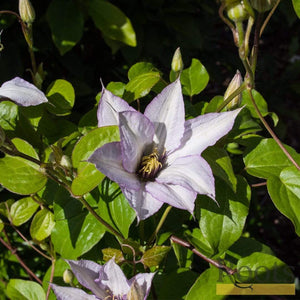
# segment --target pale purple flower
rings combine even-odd
[[[2,84],[0,88],[0,100],[8,99],[14,102],[18,105],[23,106],[34,106],[48,101],[44,93],[32,84],[19,77],[15,77],[15,78]]]
[[[230,131],[234,123],[235,118],[240,110],[202,115],[190,120],[185,121],[184,105],[180,82],[179,79],[169,85],[159,94],[153,100],[146,108],[143,114],[131,107],[122,99],[103,89],[98,111],[98,126],[118,125],[120,133],[120,142],[109,143],[96,150],[87,161],[96,165],[97,169],[112,180],[118,183],[125,196],[136,212],[138,220],[145,219],[157,212],[164,203],[193,213],[195,201],[197,194],[204,194],[214,199],[215,193],[214,178],[210,166],[201,156],[202,152]]]
[[[57,297],[57,300],[98,300],[96,299],[105,300],[109,299],[120,300],[132,300],[136,299],[143,300],[147,299],[150,289],[153,277],[156,273],[139,273],[128,281],[126,277],[119,266],[115,262],[113,258],[104,265],[100,265],[92,261],[86,260],[81,260],[77,261],[73,260],[67,260],[71,268],[79,283],[93,293],[89,294],[78,288],[68,287],[62,287],[55,284],[50,284]],[[134,294],[138,296],[138,298],[134,298]]]

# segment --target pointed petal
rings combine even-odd
[[[160,147],[165,147],[167,151],[174,150],[180,145],[180,141],[183,135],[184,131],[184,121],[185,115],[183,98],[181,88],[180,79],[169,85],[159,94],[155,97],[145,110],[145,116],[148,117],[155,127],[155,141]],[[162,148],[158,150],[161,152]]]
[[[122,297],[122,296],[127,294],[130,289],[127,279],[124,274],[120,267],[115,263],[114,259],[110,259],[104,266],[103,264],[103,269],[101,270],[100,275],[96,282],[101,284],[101,286],[106,287],[106,291],[108,289],[112,292],[114,296],[118,296]]]
[[[51,288],[52,288],[57,298],[57,300],[71,300],[69,299],[76,300],[97,300],[97,299],[94,295],[90,295],[86,293],[82,290],[77,288],[67,287],[62,287],[55,284],[51,284]]]
[[[103,87],[102,93],[97,112],[98,123],[98,127],[108,126],[113,125],[119,125],[119,119],[118,114],[119,112],[128,111],[135,111],[135,109],[131,107],[128,103],[119,97],[116,96],[109,91],[104,88]]]
[[[214,179],[211,168],[207,162],[199,155],[192,155],[194,156],[189,156],[177,158],[173,163],[166,168],[161,171],[156,179],[156,181],[161,183],[168,184],[180,185],[187,189],[192,190],[200,194],[204,194],[214,199],[215,197],[215,190]]]
[[[99,276],[99,272],[100,272],[103,266],[99,265],[96,263],[92,261],[86,260],[81,260],[77,261],[73,260],[67,260],[75,276],[81,285],[82,285],[93,292],[97,297],[103,297],[107,296],[107,294],[104,289],[101,288],[95,281]]]
[[[153,276],[154,278],[155,273],[140,273],[135,276],[129,280],[129,283],[131,287],[130,293],[131,291],[132,298],[128,297],[128,299],[135,299],[146,300],[149,294],[152,282]]]
[[[115,142],[106,144],[99,148],[89,157],[88,162],[95,164],[96,168],[112,180],[116,182],[121,186],[124,186],[128,188],[134,189],[136,190],[140,188],[140,181],[134,173],[130,173],[126,171],[123,167],[122,160],[122,155],[120,142]]]
[[[136,191],[134,190],[124,189],[123,187],[122,191],[128,201],[130,205],[136,212],[137,217],[138,221],[143,220],[149,217],[155,213],[160,209],[163,204],[163,202],[159,201],[154,198],[148,193],[145,190],[145,183],[142,183],[142,188]]]
[[[38,105],[42,103],[49,102],[43,92],[38,89],[37,87],[21,78],[17,77],[6,82],[0,87],[0,98],[7,98],[21,106],[33,106]]]
[[[142,114],[138,112],[133,112],[127,111],[119,114],[119,124],[123,164],[124,167],[128,172],[135,173],[143,155],[146,146],[153,144],[154,128],[151,122]]]
[[[181,141],[181,147],[177,149],[177,150],[170,154],[168,158],[170,162],[179,157],[187,156],[191,155],[200,154],[209,146],[214,145],[219,139],[225,135],[231,130],[237,115],[241,109],[237,109],[237,110],[220,113],[211,113],[203,115],[193,119],[187,120],[185,123],[185,131],[183,137]]]
[[[179,185],[163,184],[156,182],[147,182],[145,189],[155,198],[160,201],[167,203],[172,206],[182,209],[187,210],[192,214],[194,209],[194,204],[197,193],[191,190],[189,190]]]

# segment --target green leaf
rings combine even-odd
[[[136,36],[134,30],[130,21],[119,8],[108,2],[99,0],[90,0],[88,4],[88,11],[94,22],[96,27],[100,30],[109,38],[113,40],[120,41],[130,46],[135,47],[136,45]]]
[[[168,246],[154,246],[154,247],[146,251],[143,255],[141,259],[141,260],[144,265],[144,266],[149,267],[158,266],[165,257],[170,250],[172,248]]]
[[[147,72],[149,73],[144,73],[135,77],[131,80],[130,80],[126,86],[126,90],[124,94],[124,99],[129,103],[139,98],[146,96],[151,90],[154,85],[157,84],[161,77],[159,72]]]
[[[46,299],[46,296],[44,291],[42,287],[37,283],[33,281],[17,279],[12,279],[8,282],[6,293],[7,291],[7,295],[10,299],[17,300],[42,300]]]
[[[84,19],[82,14],[79,10],[74,1],[70,0],[53,0],[50,4],[47,11],[47,19],[49,23],[52,35],[52,38],[61,55],[63,55],[74,47],[78,43],[82,36],[83,32]]]
[[[71,189],[73,194],[78,196],[79,195],[83,195],[93,190],[105,177],[105,175],[98,171],[94,165],[92,164],[86,164],[86,166],[82,167],[72,182]]]
[[[41,241],[45,239],[49,236],[50,236],[52,230],[55,225],[54,216],[54,214],[47,209],[43,209],[36,213],[32,221],[30,228],[30,232],[31,236],[34,240]]]
[[[204,151],[202,155],[209,164],[212,169],[214,176],[218,176],[219,178],[223,180],[230,186],[231,186],[233,191],[236,191],[237,180],[235,175],[231,164],[231,160],[227,153],[224,149],[215,147],[210,147]]]
[[[7,218],[9,218],[10,214],[9,209],[10,211],[10,208],[15,201],[14,199],[8,199],[7,201],[3,202],[0,203],[0,214],[6,217]]]
[[[299,19],[300,17],[300,0],[292,0],[293,6],[296,13]]]
[[[124,259],[122,251],[118,249],[110,248],[104,248],[106,249],[102,249],[103,256],[103,260],[106,262],[113,258],[117,264],[123,261],[124,261]]]
[[[0,233],[2,231],[4,227],[4,224],[1,218],[0,221]]]
[[[39,134],[43,136],[45,142],[49,144],[53,144],[59,140],[60,139],[70,135],[77,131],[77,126],[73,123],[64,118],[57,117],[46,112],[45,112],[42,117],[39,123],[38,130]]]
[[[106,178],[99,186],[100,198],[98,205],[99,211],[99,215],[114,228],[118,231],[120,231],[125,238],[129,237],[128,236],[129,228],[136,216],[135,212],[130,206],[127,200],[116,183],[112,182]]]
[[[0,184],[12,192],[23,195],[33,194],[42,189],[45,185],[47,181],[47,177],[43,173],[38,164],[32,162],[20,157],[6,155],[5,157],[0,159]],[[32,157],[38,160],[38,156],[34,149],[30,144],[25,141],[18,138],[11,140],[15,145],[19,151]]]
[[[1,101],[0,104],[0,126],[5,130],[14,130],[16,125],[16,121],[18,116],[18,106],[14,103],[10,101]]]
[[[273,176],[268,178],[267,185],[269,193],[275,205],[279,211],[292,221],[295,227],[296,232],[300,237],[300,173],[298,169],[294,166],[283,169],[279,176],[280,177]]]
[[[177,270],[170,272],[165,272],[162,274],[159,272],[154,276],[153,283],[158,294],[157,299],[166,300],[174,300],[185,299],[185,296],[192,284],[196,279],[198,274],[186,268],[178,268]],[[197,297],[192,300],[200,300]]]
[[[101,240],[106,230],[104,226],[92,215],[85,209],[83,207],[79,200],[70,197],[67,191],[59,187],[55,195],[53,195],[54,201],[54,212],[56,223],[51,234],[51,239],[54,245],[54,249],[65,259],[76,259],[80,256],[88,251]]]
[[[119,130],[117,126],[106,126],[108,127],[103,127],[92,130],[87,135],[83,136],[75,146],[72,155],[72,163],[74,168],[77,168],[77,177],[73,180],[71,188],[72,192],[76,195],[82,195],[92,190],[103,180],[104,176],[103,174],[99,172],[93,164],[86,162],[87,159],[91,156],[94,151],[102,146],[107,143],[119,141]]]
[[[268,114],[268,108],[267,103],[261,94],[255,90],[252,90],[252,94],[256,104],[258,107],[263,116],[269,115]],[[249,109],[250,113],[251,113],[252,117],[256,118],[260,118],[259,117],[252,103],[251,99],[247,90],[245,90],[244,92],[243,90],[242,97],[241,106],[246,105],[247,109]]]
[[[214,250],[209,243],[210,242],[206,239],[201,230],[201,228],[196,228],[191,231],[193,232],[187,231],[185,232],[185,236],[186,234],[188,240],[193,246],[199,250],[205,255],[210,257],[213,256],[214,252]]]
[[[122,98],[123,95],[125,90],[126,84],[122,82],[111,82],[107,85],[106,89],[113,93],[115,95],[121,98]]]
[[[209,75],[206,70],[205,68],[199,60],[193,58],[192,61],[191,66],[188,68],[183,70],[180,79],[183,86],[183,94],[187,95],[191,97],[196,94],[199,94],[206,86],[209,80]]]
[[[250,201],[250,189],[247,183],[243,177],[237,176],[237,188],[235,193],[230,187],[217,177],[215,182],[216,190],[216,201],[218,202],[219,206],[211,199],[205,196],[200,196],[197,205],[196,211],[199,222],[199,226],[203,235],[207,240],[214,251],[214,254],[221,254],[225,251],[241,236],[247,215]]]
[[[239,282],[262,283],[294,283],[294,276],[289,267],[285,264],[279,259],[272,255],[263,253],[254,252],[250,255],[246,257],[242,258],[238,261],[237,268],[238,272],[235,276]]]
[[[139,62],[131,66],[131,67],[128,72],[128,76],[129,80],[132,80],[137,77],[143,74],[153,72],[158,72],[157,68],[155,68],[153,64],[148,62]]]
[[[119,141],[119,130],[118,126],[108,126],[104,127],[97,128],[89,132],[87,135],[83,136],[75,146],[72,155],[72,161],[73,167],[79,169],[86,165],[86,162],[83,162],[88,159],[94,151],[102,146],[107,143]]]
[[[35,212],[39,206],[39,204],[30,197],[26,197],[17,201],[11,206],[10,213],[12,223],[16,226],[19,226],[23,224],[29,220]]]
[[[205,300],[219,300],[224,299],[226,298],[225,294],[224,296],[216,295],[216,284],[220,282],[219,281],[222,276],[223,271],[212,266],[201,274],[191,288],[186,296],[185,300]],[[223,281],[219,283],[232,283],[232,282],[229,277],[225,277]]]
[[[246,171],[250,174],[257,177],[264,178],[268,178],[271,176],[279,176],[283,168],[288,167],[293,165],[277,144],[273,139],[263,139],[252,151],[248,152],[244,158],[244,162],[246,167]],[[296,161],[299,165],[300,161],[300,155],[292,148],[286,145],[283,145],[286,149]]]
[[[72,84],[67,81],[62,79],[58,79],[51,83],[47,90],[47,91],[46,95],[49,101],[49,103],[47,106],[48,111],[56,115],[60,115],[61,116],[66,115],[71,113],[71,110],[74,104],[75,98],[75,93]]]

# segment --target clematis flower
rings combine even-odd
[[[123,300],[135,300],[133,299],[145,300],[149,293],[153,277],[156,273],[140,273],[129,280],[127,280],[120,267],[115,263],[114,259],[112,259],[102,266],[92,261],[84,260],[77,261],[71,260],[67,261],[80,284],[90,290],[93,294],[88,294],[81,289],[70,287],[62,287],[54,284],[50,284],[57,297],[57,300],[98,300],[96,299],[104,300],[108,299]]]
[[[0,100],[4,100],[2,98],[10,100],[21,106],[34,106],[48,101],[44,93],[32,84],[19,77],[15,77],[15,78],[2,84],[1,88],[0,86]]]
[[[114,181],[118,183],[127,200],[136,212],[138,220],[145,219],[157,212],[164,203],[193,213],[195,201],[197,194],[204,194],[214,199],[215,195],[214,178],[210,166],[201,156],[202,151],[212,145],[231,130],[239,110],[220,113],[212,113],[204,115],[185,121],[184,105],[180,82],[179,79],[169,85],[159,94],[153,100],[146,108],[143,114],[130,107],[124,100],[103,89],[97,114],[99,127],[113,125],[118,125],[120,133],[120,142],[109,143],[96,150],[90,157],[88,161],[94,164],[98,170]]]

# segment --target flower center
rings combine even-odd
[[[137,171],[138,176],[145,180],[154,179],[157,173],[161,170],[162,166],[163,166],[162,161],[163,160],[165,155],[163,154],[160,158],[157,148],[154,148],[151,154],[143,156],[139,167]]]

